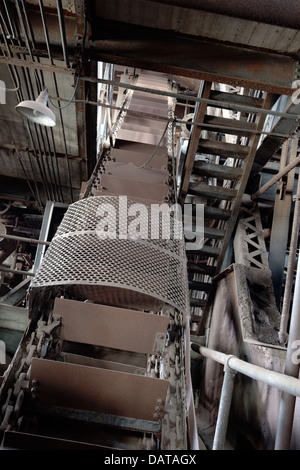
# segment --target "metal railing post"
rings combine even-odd
[[[286,357],[284,374],[297,378],[299,377],[299,359],[295,360],[295,354],[298,350],[295,346],[298,342],[300,338],[300,255],[298,256],[297,271],[294,292],[293,304],[289,332],[289,336]],[[275,445],[275,450],[289,450],[292,435],[295,404],[296,397],[287,393],[283,393],[281,397]]]
[[[218,415],[215,432],[212,450],[223,450],[225,445],[226,436],[229,416],[232,399],[233,394],[236,371],[232,369],[229,365],[229,359],[234,356],[229,356],[225,362],[224,371],[224,376],[222,388],[219,408]]]
[[[282,397],[288,397],[281,404],[281,409],[279,413],[282,419],[280,423],[280,416],[279,419],[278,434],[276,437],[276,443],[275,450],[282,450],[287,448],[286,441],[290,442],[290,434],[292,430],[290,423],[292,424],[294,409],[295,397],[300,397],[300,380],[298,379],[299,363],[299,357],[295,364],[291,361],[286,361],[290,366],[284,374],[267,369],[247,362],[240,359],[235,356],[230,356],[221,352],[204,347],[195,343],[191,343],[191,349],[208,358],[220,363],[228,366],[228,360],[230,359],[230,370],[227,370],[228,374],[225,374],[222,390],[217,425],[219,436],[215,437],[213,445],[214,450],[220,449],[225,441],[225,435],[227,427],[231,400],[232,396],[234,377],[230,376],[230,372],[238,372],[255,380],[260,381],[268,386],[275,387],[283,392]],[[297,280],[295,288],[296,293],[294,301],[295,310],[299,314],[300,296],[300,276],[297,276]],[[287,358],[291,352],[294,356],[297,353],[291,344],[290,351],[288,347]],[[295,322],[300,322],[300,315],[293,315],[292,316]],[[299,268],[298,272],[300,273],[300,256],[299,259]],[[289,395],[293,397],[288,399]]]

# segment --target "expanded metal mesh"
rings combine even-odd
[[[80,285],[82,290],[82,286],[93,286],[93,293],[98,288],[97,301],[101,296],[101,291],[105,296],[105,286],[126,289],[131,292],[140,293],[171,305],[186,313],[189,311],[188,283],[184,239],[174,239],[174,233],[170,230],[170,239],[159,238],[151,239],[153,227],[150,222],[151,210],[149,206],[140,207],[142,213],[130,217],[130,209],[137,208],[132,201],[128,201],[128,205],[120,204],[120,197],[104,196],[86,198],[73,204],[68,209],[61,224],[45,255],[42,265],[32,282],[31,289],[49,286],[68,285]],[[147,227],[148,235],[145,239],[120,238],[125,236],[124,227],[120,225],[126,221],[129,230],[132,223],[137,224],[137,216],[140,223],[135,228]],[[111,232],[115,222],[116,233]],[[174,228],[174,220],[170,218],[172,222],[170,226]],[[154,222],[154,230],[157,230],[157,222]],[[91,295],[91,289],[86,291]]]

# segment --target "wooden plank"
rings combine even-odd
[[[156,338],[165,336],[168,326],[169,321],[168,317],[132,310],[103,305],[65,299],[55,298],[53,313],[62,317],[62,324],[59,336],[64,340],[101,346],[139,353],[152,354],[155,350]]]
[[[161,403],[162,412],[166,398],[169,382],[165,380],[121,372],[90,367],[37,358],[33,358],[31,365],[30,381],[30,389],[35,388],[39,401],[43,404],[50,404],[68,408],[93,411],[132,418],[151,420],[155,418],[156,408]]]

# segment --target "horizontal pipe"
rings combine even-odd
[[[221,101],[203,98],[195,96],[148,88],[121,82],[92,77],[81,76],[80,80],[96,83],[102,83],[128,89],[159,95],[187,100],[202,103],[213,106],[226,108],[249,113],[258,113],[298,120],[299,116],[298,114],[288,113],[247,106],[247,105],[234,104],[228,101]],[[75,74],[74,69],[36,62],[29,60],[18,59],[5,56],[0,56],[0,63],[2,62],[11,65],[26,67],[59,73]],[[60,98],[61,101],[64,101]]]
[[[294,160],[287,165],[273,177],[255,193],[251,195],[251,199],[254,200],[256,199],[266,191],[273,185],[277,182],[290,171],[294,168],[299,164],[300,164],[300,155],[294,159]]]
[[[50,245],[50,242],[46,241],[38,240],[25,237],[18,236],[6,234],[0,234],[0,241],[2,238],[4,239],[14,240],[18,241],[22,241],[27,242],[31,244],[35,244]]]
[[[10,273],[23,275],[25,276],[29,276],[33,277],[34,275],[34,273],[26,271],[19,270],[6,267],[2,266],[0,266],[0,272]]]
[[[235,131],[249,133],[252,135],[261,135],[268,136],[281,137],[287,139],[290,137],[290,134],[285,134],[272,132],[251,130],[240,127],[235,127],[218,125],[198,122],[191,120],[187,124],[198,126],[204,129],[217,129],[223,131],[226,135],[226,131]],[[142,118],[146,118],[165,121],[170,121],[169,117],[166,117],[129,109],[126,110],[128,115],[133,115]],[[106,103],[87,100],[73,100],[72,103],[78,103],[78,102],[101,107],[112,109],[112,110],[123,111],[123,108],[111,105],[106,104]],[[188,121],[175,118],[171,121],[177,124],[186,124]],[[51,100],[59,100],[63,102],[70,101],[67,99],[55,96],[50,96]]]
[[[204,356],[222,364],[227,364],[230,368],[247,376],[288,393],[295,396],[300,396],[300,380],[294,377],[269,370],[259,366],[248,363],[234,356],[227,355],[223,353],[192,343],[191,346],[192,350],[201,354]]]
[[[218,107],[223,106],[221,107],[232,109],[238,111],[243,111],[249,113],[259,113],[268,115],[272,115],[280,117],[284,117],[289,119],[293,119],[297,121],[299,118],[299,114],[292,114],[260,108],[248,106],[247,105],[235,104],[229,101],[221,101],[210,99],[203,98],[196,96],[189,95],[154,89],[143,87],[136,85],[116,81],[97,78],[91,77],[81,76],[80,79],[86,81],[97,83],[103,83],[108,85],[112,85],[126,89],[131,89],[137,91],[169,97],[184,99],[191,101],[202,103]]]

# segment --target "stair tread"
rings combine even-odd
[[[249,146],[245,146],[237,144],[228,143],[228,142],[210,140],[206,139],[199,139],[198,151],[200,152],[227,157],[233,157],[243,159],[248,155],[250,148]]]
[[[216,239],[220,239],[224,237],[225,235],[225,230],[221,229],[218,229],[210,227],[204,227],[204,236],[207,238]],[[184,230],[185,233],[190,240],[192,234],[197,235],[197,231],[193,228],[185,225]]]
[[[263,106],[264,101],[263,99],[245,95],[242,95],[215,90],[211,90],[210,97],[210,99],[217,101],[223,101],[229,103],[235,104],[239,104],[245,106],[255,107],[260,108]],[[221,104],[220,107],[222,107]]]
[[[197,254],[200,256],[204,255],[207,256],[212,257],[216,257],[220,254],[220,250],[221,251],[219,247],[213,247],[205,245],[202,248],[198,249],[192,249],[194,248],[189,249],[187,246],[186,251],[192,253]]]
[[[214,276],[216,272],[216,267],[207,265],[204,263],[200,263],[198,264],[195,262],[188,261],[187,268],[189,272],[199,273],[200,274],[205,274],[210,276]]]
[[[233,167],[225,165],[220,165],[206,162],[199,160],[194,162],[193,173],[208,176],[220,179],[236,180],[240,178],[243,173],[243,169],[238,167]]]
[[[254,122],[242,121],[235,119],[226,118],[210,115],[206,115],[204,119],[204,123],[216,126],[216,130],[217,130],[226,134],[240,135],[249,135],[250,131],[255,131],[256,125]],[[234,130],[229,130],[225,127],[231,127],[236,129]],[[214,131],[212,128],[210,130]]]
[[[204,307],[206,303],[206,300],[205,299],[201,299],[191,298],[190,301],[190,306],[195,307]]]
[[[194,281],[189,281],[189,289],[191,290],[195,290],[206,291],[210,290],[211,286],[211,283],[207,283],[207,282],[192,280]]]
[[[193,182],[195,183],[190,183],[188,189],[188,193],[194,195],[201,195],[207,197],[215,198],[223,200],[233,199],[237,194],[237,190],[230,188],[226,188],[222,186],[218,186],[208,185],[204,183]]]
[[[160,141],[161,137],[161,135],[143,132],[132,130],[128,130],[121,128],[118,133],[118,138],[125,140],[126,140],[145,143],[154,145],[158,145]],[[165,135],[161,143],[162,145],[166,145],[168,141],[168,137],[166,136]]]
[[[232,212],[228,209],[223,209],[218,207],[206,206],[204,208],[204,214],[205,218],[215,219],[220,220],[228,220],[231,216]]]

